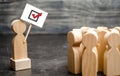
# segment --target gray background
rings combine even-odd
[[[0,33],[12,33],[11,29],[10,28],[10,24],[12,20],[20,18],[21,15],[23,10],[26,3],[29,3],[35,6],[44,10],[49,13],[49,14],[43,28],[42,29],[36,26],[33,26],[31,32],[29,33],[34,34],[64,34],[73,29],[74,28],[79,28],[83,26],[95,27],[100,26],[106,26],[111,28],[112,27],[119,26],[120,22],[120,0],[13,0],[15,1],[10,0],[11,2],[4,3],[0,3]],[[8,1],[6,0],[0,0],[1,1]]]

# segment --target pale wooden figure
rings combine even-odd
[[[90,27],[81,27],[81,29],[74,29],[68,33],[68,40],[69,44],[68,53],[68,69],[71,73],[76,74],[82,73],[81,72],[82,66],[81,62],[82,63],[81,59],[82,61],[82,54],[83,52],[85,47],[84,46],[81,42],[81,38],[82,39],[81,37],[84,35],[89,28]],[[82,36],[81,35],[82,33]]]
[[[102,30],[108,30],[108,27],[100,26],[101,27],[97,27],[97,29]]]
[[[119,36],[120,34],[120,27],[116,27],[113,29],[117,29],[119,32]],[[120,51],[120,44],[118,48],[119,48]]]
[[[88,27],[81,27],[80,30],[81,33],[82,31],[82,36],[90,29],[92,28]]]
[[[98,40],[97,44],[96,48],[97,46],[98,56],[98,71],[101,71],[102,73],[103,69],[103,66],[104,62],[103,64],[104,58],[104,53],[106,49],[106,43],[104,39],[104,35],[108,32],[107,28],[108,29],[107,27],[98,27],[96,31],[98,35]]]
[[[69,47],[68,48],[68,68],[69,72],[74,73],[72,74],[77,74],[81,73],[81,61],[82,51],[80,49],[80,44],[82,39],[82,35],[80,31],[74,30],[75,31],[70,31],[67,36],[68,38]]]
[[[69,46],[73,46],[77,45],[77,47],[80,43],[82,39],[82,36],[80,35],[82,35],[80,31],[76,30],[68,32],[67,38],[69,45]]]
[[[118,45],[120,45],[120,36],[118,32],[119,31],[113,30],[110,32],[109,32],[105,35],[105,39],[107,40],[108,47],[109,47],[107,51],[105,52],[104,57],[104,74],[107,76],[119,76],[120,74],[120,52],[118,48]]]
[[[31,61],[28,57],[27,52],[27,44],[25,40],[25,38],[23,34],[25,32],[26,28],[26,24],[23,22],[19,20],[14,20],[11,25],[13,31],[17,34],[16,35],[13,39],[12,42],[13,49],[11,61],[11,68],[13,68],[15,70],[21,70],[31,68]]]
[[[85,33],[90,29],[92,28],[89,27],[81,27],[79,30],[82,34],[83,37]],[[82,43],[81,41],[80,45],[80,49],[82,53],[83,54],[85,47]]]
[[[98,57],[96,45],[97,43],[98,37],[96,32],[91,30],[92,31],[88,31],[83,37],[82,42],[83,44],[86,48],[83,54],[82,59],[82,76],[97,76],[98,62]]]
[[[114,29],[118,30],[120,34],[120,27],[115,27]]]
[[[86,32],[90,29],[92,28],[88,27],[81,27],[80,30],[81,33],[82,31],[82,38]],[[82,43],[81,41],[80,48],[81,52],[82,50],[82,54],[83,54],[85,47]]]

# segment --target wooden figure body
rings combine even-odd
[[[81,62],[82,60],[81,59],[82,53],[80,49],[80,47],[76,47],[78,46],[74,47],[76,46],[72,47],[69,47],[68,50],[68,68],[69,72],[73,73],[74,74],[80,74],[81,72],[81,64],[82,66]]]
[[[73,29],[73,31],[77,31],[81,32],[82,35],[82,36],[90,29],[92,28],[89,27],[82,27],[79,29]],[[80,44],[80,46],[79,51],[80,49],[83,54],[85,48],[83,44],[79,42]],[[82,40],[76,39],[77,40],[81,41]],[[80,36],[81,36],[81,35],[77,35]],[[79,38],[81,37],[76,37]],[[71,39],[72,41],[72,38]],[[70,40],[70,39],[69,38],[69,40]]]
[[[73,31],[70,31],[68,34],[68,41],[69,45],[68,52],[68,69],[71,73],[76,74],[77,74],[81,73],[82,69],[82,55],[84,51],[84,47],[85,48],[83,44],[81,43],[82,37],[86,32],[89,28],[90,27],[83,27],[80,29],[73,29]]]
[[[82,57],[82,76],[97,76],[97,72],[98,66],[97,67],[98,63],[98,56],[96,46],[98,38],[97,33],[94,31],[91,30],[87,32],[83,37],[82,42],[86,49],[85,50]]]
[[[82,34],[82,38],[86,32],[90,29],[92,28],[89,27],[81,27],[80,31]],[[83,53],[81,54],[83,55],[85,48],[85,47],[81,41],[80,46],[80,51]],[[81,61],[82,60],[82,56],[81,57]],[[82,65],[82,61],[81,62]],[[82,70],[82,67],[81,68]]]
[[[13,49],[11,61],[11,67],[15,70],[21,70],[31,68],[31,62],[29,58],[28,59],[27,50],[27,44],[25,40],[25,38],[23,34],[25,32],[26,28],[26,24],[23,22],[19,20],[16,20],[12,22],[12,29],[16,34],[12,41]]]
[[[98,27],[96,31],[98,35],[97,49],[98,53],[98,71],[101,71],[102,73],[103,69],[103,66],[104,62],[103,64],[104,58],[104,53],[106,49],[106,43],[104,39],[104,35],[108,32],[107,29],[107,27]]]
[[[70,31],[68,34],[68,41],[69,45],[68,50],[68,68],[69,72],[74,73],[72,74],[77,74],[81,73],[81,63],[82,51],[80,49],[80,44],[82,39],[82,35],[80,31],[74,30],[75,31]]]
[[[26,28],[26,24],[20,21],[19,21],[15,23],[13,23],[12,28],[13,30],[16,34],[16,36],[14,37],[12,42],[13,46],[13,54],[12,58],[15,60],[25,58],[27,58],[27,44],[25,40],[25,38],[23,34],[25,32]]]
[[[116,27],[113,29],[117,29],[120,33],[120,27]]]
[[[106,74],[106,76],[115,76],[120,75],[120,52],[118,47],[120,44],[120,36],[118,32],[119,31],[113,30],[112,31],[107,33],[105,36],[105,38],[107,42],[109,48],[108,49],[105,53],[104,56],[104,74]]]
[[[120,27],[115,27],[114,29],[118,30],[119,32],[119,36],[120,34]],[[119,52],[120,50],[120,44],[118,48],[119,48]]]

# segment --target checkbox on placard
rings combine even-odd
[[[39,13],[33,10],[31,10],[31,11],[28,18],[29,19],[33,21],[37,22],[39,18],[42,14],[43,13]]]
[[[37,26],[41,28],[42,28],[48,14],[48,13],[38,8],[36,8],[36,7],[29,4],[26,4],[25,8],[24,9],[20,19],[24,21]]]

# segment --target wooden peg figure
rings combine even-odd
[[[119,49],[120,41],[120,36],[118,32],[119,31],[113,30],[112,31],[107,33],[105,36],[105,38],[107,42],[109,48],[108,49],[105,53],[104,56],[104,71],[105,69],[104,74],[106,74],[106,76],[119,76],[120,74],[120,53]]]
[[[104,35],[108,32],[108,28],[106,27],[98,27],[96,31],[98,35],[98,42],[96,48],[97,46],[98,56],[98,71],[101,71],[102,73],[103,69],[103,66],[104,62],[103,64],[104,58],[104,53],[106,49],[106,43],[104,39]]]
[[[74,73],[72,74],[77,74],[81,73],[81,67],[82,63],[81,65],[82,51],[80,49],[80,44],[82,39],[82,35],[80,31],[76,30],[72,31],[70,31],[67,36],[68,36],[68,41],[69,45],[68,50],[68,68],[69,72]]]
[[[119,32],[119,36],[120,34],[120,27],[115,27],[114,29],[118,30]],[[119,52],[120,50],[120,44],[119,46]]]
[[[23,34],[25,32],[26,28],[26,24],[20,20],[14,20],[11,25],[13,31],[16,33],[16,34],[12,41],[12,47],[13,49],[11,61],[11,67],[15,70],[21,70],[31,68],[31,61],[28,57],[27,50],[27,44],[25,38]]]
[[[82,42],[86,49],[84,51],[82,58],[82,76],[97,76],[97,72],[98,66],[97,67],[98,63],[98,57],[96,45],[98,40],[98,37],[96,32],[92,30],[88,31],[83,37]]]

